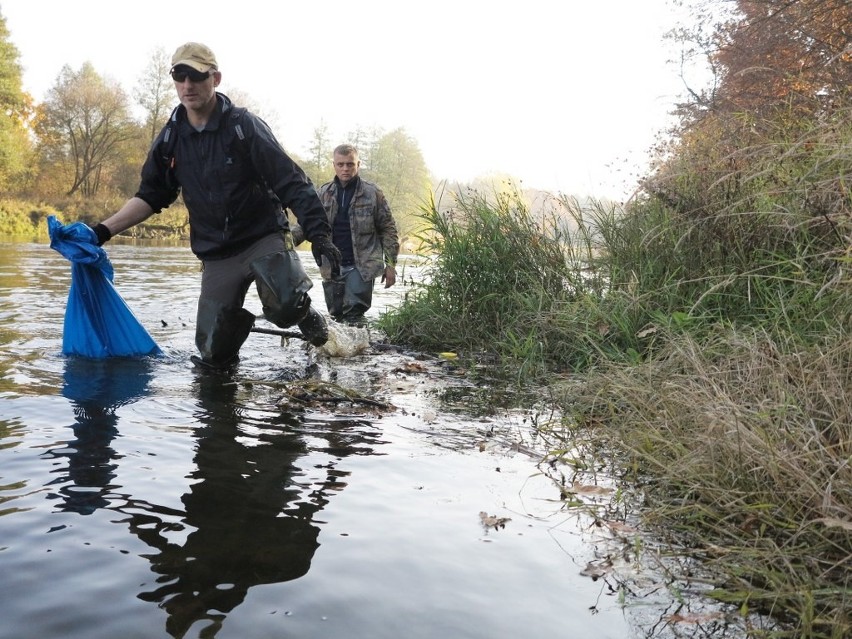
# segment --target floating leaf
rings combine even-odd
[[[671,623],[681,623],[698,624],[705,623],[709,621],[718,620],[724,618],[723,614],[719,612],[701,613],[697,613],[675,614],[667,616],[666,620]]]
[[[591,577],[594,581],[606,575],[612,570],[613,564],[610,558],[608,557],[601,560],[588,562],[587,566],[579,572],[583,576]]]
[[[394,369],[394,372],[413,373],[424,373],[429,371],[422,363],[418,362],[407,362],[401,366]]]
[[[492,528],[496,529],[505,528],[506,523],[510,522],[512,518],[498,517],[494,515],[488,515],[486,511],[481,511],[479,515],[482,525],[486,528]]]
[[[571,493],[580,495],[595,496],[602,496],[607,495],[613,492],[613,489],[595,485],[584,485],[576,483],[571,484],[573,485],[561,487],[564,493]]]
[[[638,532],[638,530],[622,522],[612,521],[606,521],[602,522],[614,533],[619,534],[633,534]]]

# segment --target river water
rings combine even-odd
[[[604,556],[602,540],[587,515],[566,509],[551,479],[539,470],[534,425],[543,417],[534,411],[468,409],[466,399],[475,393],[447,362],[418,354],[372,349],[330,356],[298,340],[253,333],[243,349],[240,366],[232,376],[203,374],[192,367],[195,308],[199,284],[198,263],[186,248],[110,243],[116,288],[164,352],[162,358],[95,361],[61,356],[63,320],[70,279],[70,263],[44,243],[2,243],[0,250],[0,635],[3,639],[260,638],[434,638],[593,637],[598,639],[649,636],[646,612],[636,616],[612,582],[587,570]],[[281,401],[308,379],[336,386],[373,402]],[[372,317],[396,303],[422,274],[416,260],[403,261],[402,283],[387,291],[377,286]],[[311,294],[324,312],[318,274],[307,252],[302,258],[316,285]],[[247,308],[261,313],[253,289]]]

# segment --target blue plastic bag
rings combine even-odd
[[[72,279],[65,313],[62,351],[63,355],[75,355],[97,359],[112,357],[131,357],[157,355],[163,353],[113,286],[114,270],[104,249],[97,246],[97,238],[92,228],[81,222],[77,222],[64,226],[53,216],[48,216],[50,246],[72,262]]]

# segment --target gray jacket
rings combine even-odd
[[[365,281],[379,277],[383,274],[386,265],[396,266],[399,252],[399,241],[397,228],[386,199],[380,188],[373,183],[360,179],[349,207],[349,214],[355,265],[361,276]],[[333,228],[338,209],[337,199],[338,181],[332,181],[322,185],[318,191],[320,200],[324,206],[330,227]],[[305,239],[304,232],[298,224],[294,224],[291,228],[296,245]],[[331,279],[331,267],[324,258],[320,270],[323,279],[327,281]]]

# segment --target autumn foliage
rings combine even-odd
[[[845,0],[753,0],[737,2],[739,16],[718,27],[719,48],[714,57],[724,71],[717,106],[726,111],[751,111],[771,116],[780,108],[805,118],[830,110],[847,101],[852,87],[852,4]]]

